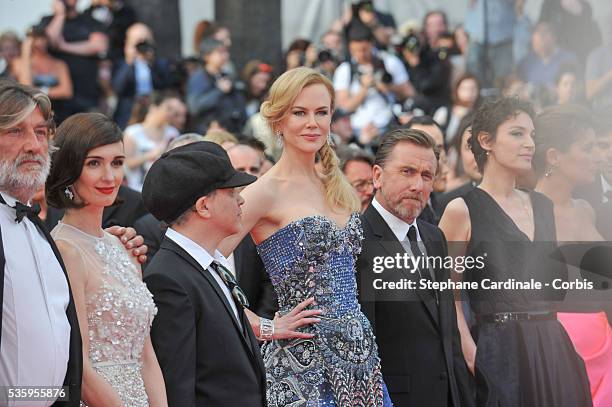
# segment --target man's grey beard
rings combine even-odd
[[[23,154],[13,161],[0,160],[0,190],[4,191],[16,198],[20,198],[27,197],[27,201],[39,190],[44,186],[50,171],[51,159],[49,153],[47,156],[32,154]],[[32,160],[37,161],[42,167],[35,173],[32,172],[25,174],[19,172],[19,166],[22,162]]]

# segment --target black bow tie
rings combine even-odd
[[[36,205],[33,207],[24,204],[20,202],[16,202],[15,206],[13,207],[16,211],[16,217],[15,219],[16,223],[20,223],[26,215],[30,219],[31,219],[39,214],[40,210],[40,206]]]

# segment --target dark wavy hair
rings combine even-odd
[[[115,143],[123,140],[122,132],[116,123],[106,116],[99,113],[78,113],[67,118],[57,129],[53,142],[58,149],[52,154],[51,170],[45,188],[47,204],[56,208],[79,208],[84,207],[85,203],[68,198],[65,193],[65,189],[77,181],[81,174],[85,160],[89,151],[98,147]],[[122,203],[118,199],[112,205]]]
[[[468,141],[470,147],[474,155],[479,171],[483,173],[487,158],[486,150],[480,144],[478,137],[481,133],[489,134],[494,141],[497,135],[497,131],[501,124],[523,112],[530,116],[533,121],[535,117],[535,112],[531,103],[520,99],[514,95],[510,97],[504,97],[485,99],[475,113],[472,125],[472,135]]]

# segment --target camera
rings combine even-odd
[[[387,85],[391,84],[393,82],[393,78],[391,74],[387,71],[383,61],[379,59],[376,59],[373,61],[374,71],[373,75],[376,82],[381,83]]]
[[[145,40],[140,42],[135,45],[136,50],[140,53],[143,54],[154,53],[155,51],[155,46],[150,42]]]
[[[324,63],[330,61],[331,61],[335,62],[336,60],[331,50],[327,49],[322,49],[318,54],[318,62],[320,63]]]
[[[391,74],[387,71],[382,60],[373,60],[373,75],[375,83],[381,83],[387,85],[391,84],[393,82],[393,78]],[[360,76],[366,73],[362,67],[358,66],[356,70],[356,75]]]
[[[449,48],[445,47],[441,47],[437,49],[437,56],[440,61],[444,61],[445,60],[451,55],[451,51]]]
[[[392,83],[393,81],[392,75],[383,68],[384,69],[376,70],[374,73],[374,77],[375,81],[383,84],[388,85]]]
[[[403,49],[413,54],[419,54],[421,50],[421,41],[418,34],[411,32],[403,40],[401,45]]]

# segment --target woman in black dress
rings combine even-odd
[[[551,289],[553,279],[567,280],[567,268],[548,257],[556,248],[555,226],[552,202],[540,193],[517,190],[516,179],[530,170],[535,148],[534,139],[533,108],[515,97],[486,101],[478,110],[474,119],[470,144],[483,178],[481,184],[463,197],[450,201],[439,224],[451,244],[449,250],[453,255],[482,256],[485,267],[466,271],[462,279],[478,283],[480,288],[467,293],[476,321],[473,337],[466,323],[461,304],[457,305],[458,320],[464,354],[469,367],[476,375],[478,404],[482,406],[525,407],[538,406],[579,407],[592,405],[588,381],[583,361],[576,352],[567,334],[556,318],[555,303],[563,297],[563,291]],[[542,289],[483,289],[487,281],[511,283],[532,281],[543,283]]]

